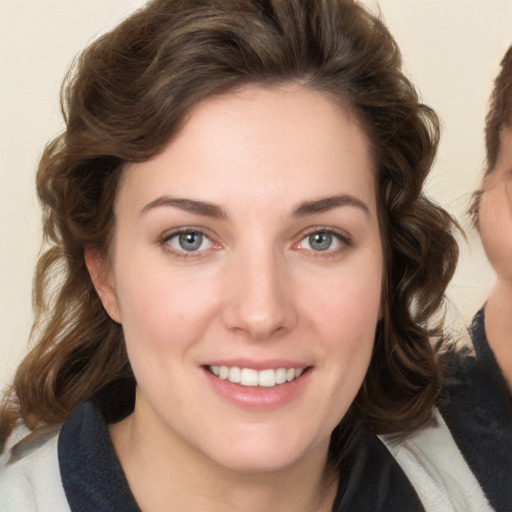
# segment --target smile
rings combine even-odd
[[[304,368],[291,368],[265,369],[260,371],[250,368],[231,367],[223,366],[211,365],[206,367],[210,373],[222,380],[227,380],[232,383],[238,384],[242,386],[253,387],[257,386],[270,388],[292,381],[300,377],[304,371]]]

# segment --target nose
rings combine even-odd
[[[291,330],[296,326],[298,319],[292,280],[286,262],[272,254],[271,251],[260,252],[254,251],[239,255],[229,278],[223,315],[225,325],[229,330],[242,334],[255,341],[261,341],[272,338]]]

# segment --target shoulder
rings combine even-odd
[[[70,512],[61,482],[57,451],[58,437],[58,432],[54,433],[44,437],[35,445],[29,445],[26,451],[14,459],[10,450],[3,455],[0,465],[0,511],[5,512]],[[12,437],[20,437],[20,429],[16,430]]]
[[[451,512],[464,510],[466,512],[482,512],[494,510],[489,504],[481,488],[455,443],[442,417],[437,412],[434,424],[418,432],[404,441],[396,444],[383,439],[387,447],[404,471],[418,494],[427,512]]]

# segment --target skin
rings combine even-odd
[[[370,361],[377,322],[380,314],[383,261],[377,211],[374,168],[366,136],[356,119],[327,96],[292,84],[271,90],[254,86],[203,101],[195,107],[181,132],[154,159],[126,167],[115,203],[116,224],[110,266],[89,250],[85,261],[108,314],[123,326],[128,353],[138,385],[134,413],[110,429],[113,442],[132,490],[142,510],[331,511],[338,479],[325,479],[329,435],[345,414],[362,383]],[[205,365],[241,357],[248,367],[283,359],[307,368],[298,391],[277,406],[245,407],[231,402],[216,391]],[[204,231],[203,244],[198,251],[184,252],[175,229]],[[329,247],[322,251],[311,245],[311,234],[333,233]],[[174,201],[185,198],[195,203]]]
[[[488,299],[485,312],[485,331],[490,345],[502,370],[509,387],[512,391],[512,343],[510,343],[510,333],[512,329],[512,126],[506,124],[502,131],[500,139],[500,148],[495,169],[485,179],[484,188],[479,207],[479,217],[478,228],[486,254],[497,276],[497,280]]]

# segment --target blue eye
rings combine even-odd
[[[312,249],[316,251],[325,251],[331,248],[333,241],[333,237],[331,234],[323,232],[313,233],[307,237],[309,246]]]
[[[208,249],[212,246],[212,242],[207,236],[200,232],[196,231],[183,231],[167,237],[167,243],[172,246],[172,248],[180,252],[196,252]]]
[[[348,237],[336,232],[331,232],[327,230],[319,230],[317,231],[311,232],[302,239],[299,244],[299,248],[317,252],[330,252],[330,253],[338,251],[351,244]]]

